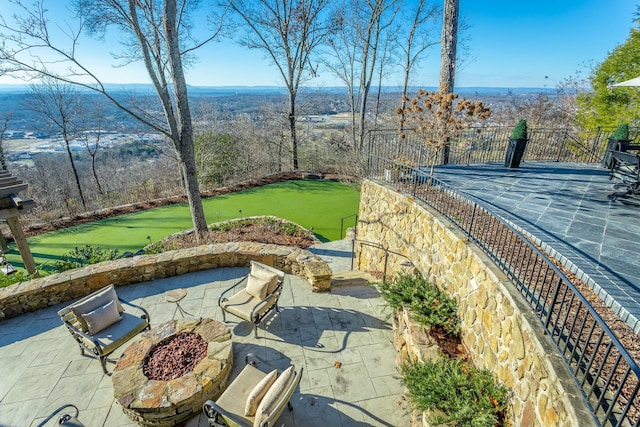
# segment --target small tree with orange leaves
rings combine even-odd
[[[488,119],[491,114],[490,108],[486,106],[480,101],[471,101],[463,98],[458,100],[459,94],[447,93],[443,90],[431,92],[421,89],[412,100],[405,99],[403,103],[404,107],[399,107],[396,111],[400,116],[400,138],[404,139],[408,130],[421,138],[426,147],[430,148],[430,179],[433,174],[438,152],[449,144],[451,137],[455,136],[461,129],[471,126],[475,121]]]

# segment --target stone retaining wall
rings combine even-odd
[[[247,242],[232,242],[208,245],[156,254],[139,256],[104,262],[24,282],[0,289],[0,321],[81,297],[112,283],[119,286],[142,282],[215,268],[248,266],[252,259],[275,267],[287,273],[299,276],[309,281],[314,292],[326,291],[330,289],[331,269],[324,260],[308,251],[294,247]]]
[[[362,188],[358,227],[358,240],[376,243],[388,250],[407,256],[395,256],[390,252],[386,260],[385,252],[370,245],[358,245],[356,264],[361,271],[382,271],[385,267],[388,275],[408,269],[400,264],[408,258],[427,279],[454,297],[459,305],[458,313],[462,321],[462,339],[470,353],[476,367],[489,370],[511,390],[508,415],[510,424],[516,426],[594,426],[595,422],[577,387],[552,343],[543,335],[541,325],[521,296],[507,278],[476,245],[469,243],[465,235],[446,219],[422,203],[378,183],[364,181]],[[426,339],[419,336],[415,339],[402,338],[405,355],[414,358],[417,353],[431,347]],[[419,334],[419,328],[410,328]]]

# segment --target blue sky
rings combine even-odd
[[[633,25],[632,14],[635,10],[635,3],[628,0],[532,0],[519,2],[511,0],[460,0],[460,15],[470,26],[464,35],[469,52],[457,72],[456,86],[535,87],[554,87],[556,83],[579,72],[586,73],[591,65],[602,61],[615,46],[625,42]],[[187,83],[197,86],[215,86],[238,85],[248,86],[273,85],[280,86],[281,82],[276,70],[260,51],[250,51],[230,41],[211,43],[199,51],[198,60],[187,72]],[[82,38],[79,53],[106,83],[147,83],[148,79],[140,63],[120,68],[114,68],[108,52],[118,52],[118,34],[110,34],[104,42]],[[413,79],[413,84],[419,86],[437,86],[439,71],[439,50],[432,50]],[[53,21],[60,22],[71,14],[64,8],[65,0],[45,0]],[[338,82],[326,72],[321,72],[318,78],[308,81],[309,86],[334,86]],[[5,0],[0,0],[1,12],[5,16],[9,7]],[[397,86],[401,79],[391,76],[386,83]],[[21,83],[5,76],[0,78],[0,83]]]

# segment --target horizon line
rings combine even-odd
[[[282,89],[286,90],[286,86],[282,85],[255,85],[241,84],[219,85],[199,85],[187,84],[188,88],[247,88],[267,88]],[[558,88],[534,86],[502,86],[480,85],[468,85],[466,86],[457,86],[454,88],[472,88],[495,89],[533,89],[554,90]],[[146,86],[153,87],[153,83],[116,83],[104,82],[103,85],[112,86]],[[0,83],[0,88],[5,87],[28,87],[33,83],[18,82],[20,83]],[[328,89],[345,88],[346,86],[340,85],[334,86],[326,85],[324,86],[301,86],[301,88],[320,89]],[[429,86],[413,85],[409,88],[435,88],[438,86]],[[383,85],[382,88],[400,88],[400,85]]]

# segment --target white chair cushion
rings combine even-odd
[[[245,405],[249,394],[254,387],[258,383],[267,375],[262,371],[249,364],[247,364],[240,373],[228,386],[221,396],[216,400],[216,404],[224,409],[225,417],[240,425],[249,426],[253,423],[253,417],[244,417]]]
[[[256,262],[251,262],[251,270],[250,274],[252,274],[255,276],[269,281],[267,290],[267,294],[274,292],[278,284],[279,274],[273,271],[267,266]]]
[[[78,322],[80,329],[84,332],[89,332],[88,326],[81,315],[85,314],[97,308],[105,305],[110,301],[114,301],[119,313],[124,313],[124,308],[119,301],[113,285],[110,285],[85,297],[70,306]]]
[[[106,304],[86,314],[81,314],[81,316],[88,326],[88,332],[93,335],[101,331],[115,323],[121,320],[121,316],[114,301],[111,301]]]
[[[290,366],[280,375],[269,389],[258,406],[256,412],[253,427],[259,427],[262,422],[268,418],[277,407],[278,403],[282,400],[286,391],[291,385],[294,380],[295,374],[294,366]]]
[[[257,408],[259,404],[269,389],[275,381],[277,374],[277,370],[273,370],[268,374],[259,382],[255,386],[250,393],[247,399],[245,407],[244,415],[249,417],[255,415]]]
[[[276,303],[278,296],[277,294],[272,294],[263,301],[251,295],[249,295],[246,289],[242,289],[227,300],[221,303],[221,307],[226,311],[242,319],[249,321],[254,322]]]
[[[134,337],[147,326],[146,320],[127,312],[123,312],[121,320],[92,335],[93,340],[89,341],[83,338],[86,344],[90,348],[95,347],[96,343],[102,349],[102,353],[106,355],[110,353]]]
[[[261,276],[256,276],[250,273],[247,281],[246,292],[250,295],[261,300],[265,298],[267,294],[270,279],[259,277]]]

